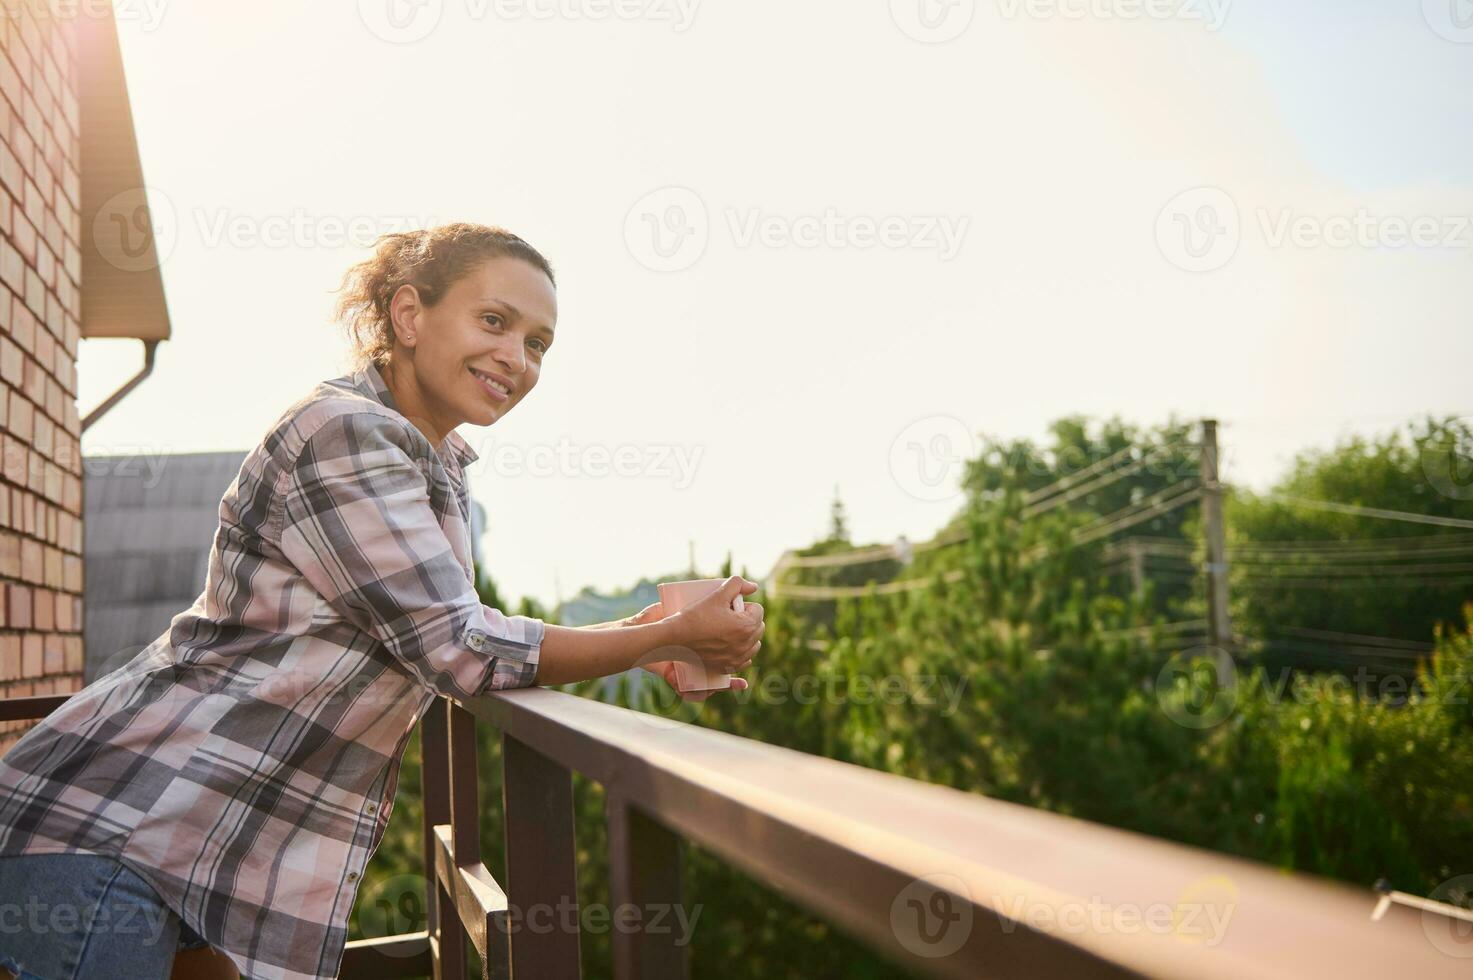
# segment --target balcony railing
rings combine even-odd
[[[561,927],[533,929],[530,914],[577,907],[572,771],[600,782],[606,790],[612,909],[681,906],[681,841],[693,841],[919,975],[954,978],[1004,977],[1363,978],[1467,978],[1473,952],[1456,919],[1349,886],[818,757],[535,687],[456,703],[436,699],[422,723],[428,928],[423,932],[348,943],[340,975],[351,978],[466,977],[468,945],[480,955],[485,978],[579,978],[578,916],[563,916]],[[483,721],[502,731],[506,849],[506,887],[492,879],[479,854],[475,726]],[[680,980],[692,971],[676,929],[613,929],[614,977]],[[42,717],[65,699],[60,696],[0,701],[0,719]]]

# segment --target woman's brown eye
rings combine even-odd
[[[500,322],[501,318],[495,314],[487,314],[482,316],[483,321],[490,319],[494,319]]]

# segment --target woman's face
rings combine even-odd
[[[396,346],[412,349],[395,353],[393,361],[412,362],[413,371],[404,371],[405,363],[392,364],[394,396],[406,416],[428,419],[439,439],[463,421],[487,427],[509,412],[537,384],[544,358],[553,341],[557,312],[555,288],[544,272],[519,257],[498,256],[476,264],[449,287],[437,305],[426,307],[413,287],[401,286],[391,302]]]

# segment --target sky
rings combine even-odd
[[[484,557],[501,593],[552,602],[588,586],[607,591],[695,564],[712,575],[726,555],[760,578],[785,551],[824,536],[836,488],[856,543],[926,538],[958,509],[960,464],[986,437],[1042,439],[1050,421],[1073,413],[1153,425],[1175,417],[1220,419],[1226,478],[1266,488],[1300,450],[1391,429],[1426,413],[1473,416],[1473,5],[1465,0],[807,0],[387,0],[261,1],[246,12],[203,0],[117,0],[114,4],[173,327],[149,378],[82,437],[84,455],[250,450],[291,402],[349,366],[343,334],[330,320],[333,290],[378,234],[462,219],[507,227],[540,248],[559,276],[559,334],[536,389],[494,427],[459,429],[483,457],[469,469],[471,492],[487,509]],[[138,342],[84,341],[78,395],[84,415],[140,367]]]

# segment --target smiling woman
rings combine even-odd
[[[553,338],[558,309],[551,267],[532,246],[501,228],[461,224],[382,238],[370,258],[348,271],[339,307],[357,364],[350,373],[321,382],[276,419],[221,500],[204,591],[132,661],[94,681],[26,733],[0,761],[0,920],[17,907],[106,908],[158,923],[157,938],[144,943],[103,921],[61,930],[0,931],[0,969],[23,976],[162,976],[167,966],[196,977],[215,967],[257,978],[325,980],[338,974],[359,883],[389,821],[403,751],[415,725],[436,696],[468,700],[490,691],[596,678],[641,666],[671,682],[674,657],[700,660],[711,673],[732,673],[750,665],[764,631],[760,604],[732,610],[733,600],[757,586],[733,575],[707,599],[666,617],[657,604],[626,620],[585,628],[564,627],[484,606],[474,586],[465,467],[478,456],[454,428],[498,422],[536,386]]]
[[[555,277],[547,260],[524,240],[501,229],[471,224],[454,224],[426,231],[387,235],[380,239],[373,257],[353,267],[345,277],[337,313],[350,335],[359,365],[378,365],[396,396],[401,409],[437,446],[446,432],[463,421],[487,427],[511,410],[538,383],[544,358],[552,345],[557,312]]]

